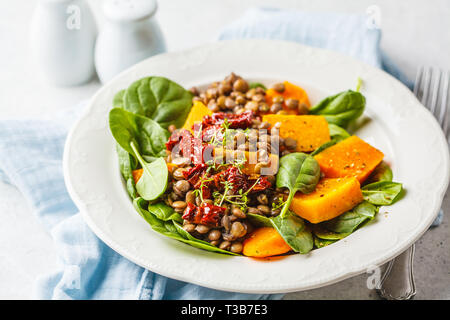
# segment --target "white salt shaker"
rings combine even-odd
[[[94,58],[95,40],[97,32],[94,18],[90,9],[84,0],[39,0],[32,18],[31,23],[30,40],[31,50],[36,64],[43,77],[50,83],[60,86],[65,86],[78,85],[90,80],[95,73],[94,62]]]
[[[101,81],[105,83],[119,73],[127,68],[144,59],[153,55],[164,52],[166,49],[164,39],[158,24],[155,20],[154,15],[157,9],[157,4],[155,0],[105,0],[103,3],[103,11],[106,19],[105,23],[98,36],[95,51],[95,64],[97,73]]]

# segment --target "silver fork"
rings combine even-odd
[[[449,143],[450,143],[449,124],[449,82],[449,72],[436,69],[429,67],[422,67],[418,70],[414,86],[414,93],[424,106],[435,116],[441,127]],[[410,248],[392,260],[387,263],[380,281],[379,289],[376,290],[380,297],[390,300],[407,300],[413,298],[416,293],[413,271],[413,262],[415,246],[414,243]]]

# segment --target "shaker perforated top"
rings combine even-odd
[[[133,21],[145,19],[149,18],[155,13],[157,8],[157,4],[156,0],[108,0],[103,2],[103,11],[106,18],[115,21]]]

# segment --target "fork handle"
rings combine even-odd
[[[380,281],[380,286],[377,291],[380,296],[381,297],[388,300],[407,300],[413,298],[416,293],[413,272],[413,260],[415,248],[414,244],[404,252],[388,263]]]

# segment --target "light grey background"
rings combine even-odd
[[[165,35],[169,52],[213,41],[221,27],[240,17],[247,7],[259,6],[293,8],[305,11],[322,11],[364,13],[370,5],[378,5],[381,11],[382,48],[407,76],[413,79],[418,65],[429,64],[450,69],[450,0],[386,0],[382,1],[354,0],[325,0],[319,1],[301,0],[160,0],[157,18]],[[18,116],[22,117],[46,114],[75,105],[79,100],[88,98],[101,86],[96,79],[80,87],[58,88],[47,85],[37,77],[29,55],[28,40],[29,23],[36,1],[24,0],[7,1],[1,0],[0,8],[0,117]],[[0,183],[0,299],[30,298],[34,280],[41,274],[50,272],[57,268],[57,257],[50,237],[34,217],[27,203],[14,187]],[[415,271],[418,293],[415,299],[450,299],[450,255],[449,244],[450,225],[446,216],[442,225],[427,232],[416,245]],[[364,274],[330,286],[309,291],[287,294],[286,299],[378,299],[376,292],[368,289],[366,283],[368,275]],[[100,9],[101,0],[89,0],[100,27],[103,20]],[[450,201],[448,193],[444,201],[445,212],[450,212]]]

